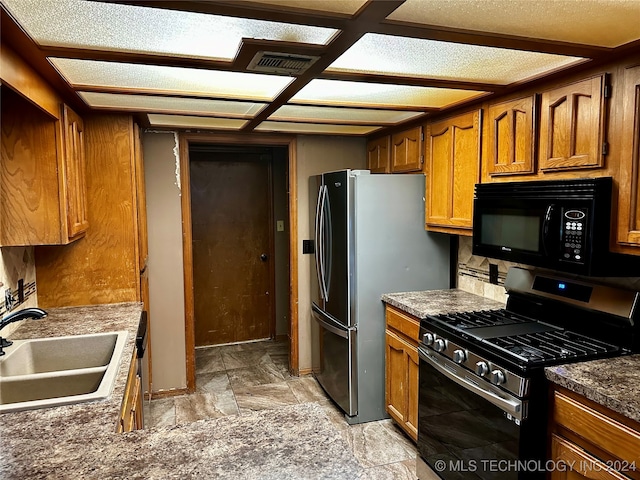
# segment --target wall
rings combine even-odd
[[[5,318],[9,312],[5,311],[5,306],[4,301],[6,289],[11,289],[15,299],[18,301],[17,289],[18,284],[18,280],[23,279],[24,283],[24,294],[25,298],[23,303],[16,303],[11,311],[16,311],[25,308],[34,307],[38,306],[36,286],[36,276],[34,255],[34,251],[33,247],[2,247],[0,250],[0,318]],[[16,322],[4,328],[0,333],[4,337],[10,337],[11,333],[23,322]]]
[[[458,288],[466,291],[502,302],[506,302],[507,296],[504,287],[504,282],[509,266],[518,266],[531,269],[534,267],[490,258],[472,255],[472,237],[460,237],[459,241],[458,262]],[[576,275],[562,274],[568,278],[581,279],[586,281],[617,286],[633,290],[640,290],[640,277],[616,278],[593,278],[583,277]],[[489,283],[489,263],[498,264],[498,285]]]
[[[302,239],[313,239],[313,221],[310,217],[309,210],[309,176],[315,175],[325,172],[347,168],[358,169],[366,169],[366,140],[361,138],[333,137],[299,136],[297,144],[298,226],[298,246],[299,264],[298,290],[299,300],[298,308],[299,338],[299,368],[301,373],[309,372],[311,368],[311,321],[310,278],[313,255],[302,255]]]
[[[173,132],[146,132],[142,135],[147,203],[149,292],[151,328],[152,374],[152,392],[165,390],[186,388],[186,368],[184,308],[183,253],[182,245],[180,184],[177,177],[179,173],[177,139]]]
[[[289,332],[289,301],[290,297],[289,278],[289,243],[288,198],[288,177],[287,173],[288,163],[288,153],[287,148],[274,148],[274,157],[272,173],[273,182],[274,236],[275,257],[274,261],[275,275],[275,289],[276,303],[275,307],[276,323],[276,336],[286,336]],[[284,231],[277,231],[277,220],[284,221]]]

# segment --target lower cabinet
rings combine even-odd
[[[640,479],[640,424],[574,393],[555,386],[552,397],[552,418],[550,438],[550,454],[554,467],[550,476],[551,480],[606,479]]]
[[[137,351],[134,349],[122,403],[121,412],[117,428],[117,433],[128,432],[143,428],[143,400],[141,379],[138,373],[138,365]]]
[[[392,307],[386,306],[386,346],[385,351],[386,371],[385,399],[387,412],[391,417],[413,440],[417,442],[418,430],[418,379],[419,361],[418,352],[419,320]]]

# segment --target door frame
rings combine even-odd
[[[298,261],[297,240],[298,236],[297,213],[297,176],[296,137],[285,135],[271,135],[228,133],[179,133],[179,175],[181,196],[183,253],[184,273],[185,326],[186,381],[188,392],[194,392],[196,387],[195,358],[195,334],[193,270],[192,233],[189,144],[218,144],[264,146],[269,147],[282,146],[288,148],[288,173],[289,259],[289,314],[290,318],[289,335],[290,339],[289,366],[292,375],[297,376],[299,372],[298,305]]]

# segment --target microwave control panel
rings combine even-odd
[[[579,262],[583,262],[583,259],[586,248],[588,208],[572,208],[574,209],[562,208],[562,214],[561,257],[562,260]]]

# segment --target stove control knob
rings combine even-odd
[[[429,346],[433,344],[434,342],[434,335],[431,333],[426,333],[424,334],[423,335],[423,342],[424,344]]]
[[[506,379],[504,374],[502,371],[498,370],[492,370],[490,380],[493,384],[498,385],[505,383]]]
[[[434,343],[434,347],[435,351],[439,352],[443,352],[446,348],[446,345],[444,340],[442,339],[436,339]]]
[[[456,350],[455,350],[453,354],[453,361],[459,364],[463,363],[466,359],[466,354],[464,350],[458,349]]]
[[[486,362],[482,361],[478,361],[475,365],[475,370],[476,374],[480,376],[484,376],[489,372],[489,368]]]

